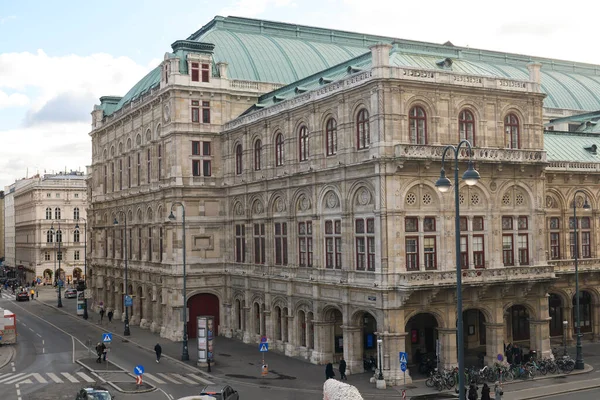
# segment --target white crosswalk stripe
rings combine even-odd
[[[188,378],[184,377],[183,375],[177,374],[172,374],[174,377],[186,383],[191,384],[195,384],[197,383],[193,381]]]
[[[41,374],[37,373],[32,373],[31,375],[40,383],[48,383],[48,381],[44,378],[43,378]]]
[[[79,381],[74,377],[68,373],[64,372],[60,373],[71,382],[74,383],[78,383]]]
[[[91,383],[96,381],[85,374],[86,373],[80,372],[75,373],[80,376],[82,378],[87,382]]]
[[[214,383],[208,380],[194,374],[187,374],[187,376],[200,382],[201,383],[208,385],[213,385]]]
[[[63,383],[63,381],[57,376],[53,373],[47,373],[48,377],[49,377],[56,383]]]
[[[150,373],[144,373],[143,376],[145,378],[147,378],[159,384],[165,384],[166,382],[158,378]]]
[[[162,378],[173,383],[180,384],[180,382],[176,380],[175,380],[167,375],[168,374],[162,373],[157,373],[157,375],[158,375]]]
[[[76,383],[82,383],[89,384],[98,381],[88,372],[80,372],[54,372],[26,373],[0,373],[0,386],[4,384],[53,384]],[[207,385],[215,384],[199,374],[187,373],[155,373],[144,373],[142,378],[152,384],[169,385],[173,384],[182,385],[192,385],[196,386],[200,384]]]

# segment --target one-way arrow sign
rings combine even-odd
[[[261,343],[259,346],[259,352],[268,352],[268,343]]]

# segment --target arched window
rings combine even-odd
[[[476,146],[475,139],[475,123],[473,115],[471,111],[467,110],[462,110],[459,115],[459,140],[468,140],[472,146]]]
[[[519,149],[520,147],[519,121],[517,116],[511,113],[506,116],[504,122],[506,138],[506,148],[511,149]]]
[[[255,144],[254,145],[254,169],[256,170],[260,170],[261,168],[261,157],[262,145],[261,140],[256,140]]]
[[[410,140],[411,144],[417,144],[422,145],[427,144],[427,133],[426,114],[423,108],[419,106],[414,106],[416,107],[411,108],[409,114],[409,118]]]
[[[282,166],[284,162],[284,138],[282,133],[278,133],[276,137],[275,144],[275,150],[276,166]]]
[[[59,208],[55,208],[55,219],[61,219],[61,209]]]
[[[308,160],[309,154],[309,139],[308,132],[306,126],[302,126],[300,129],[299,134],[299,161],[304,161]]]
[[[240,144],[239,143],[236,147],[235,153],[236,155],[236,175],[240,175],[242,172],[242,145]]]
[[[57,230],[56,233],[56,242],[62,242],[62,232],[61,230]]]
[[[327,119],[326,128],[326,155],[329,156],[337,154],[337,121],[333,118]]]
[[[579,296],[580,324],[580,328],[581,332],[591,332],[593,320],[592,315],[592,301],[591,294],[587,291],[579,291]],[[577,318],[576,296],[573,296],[572,302],[573,308],[573,321],[578,321]],[[576,322],[573,325],[574,331],[576,328]]]
[[[47,209],[46,207],[46,218],[47,220],[52,219],[52,210],[49,206]]]
[[[370,142],[369,119],[369,115],[367,109],[361,109],[357,116],[357,150],[368,148]]]
[[[79,220],[80,217],[79,212],[79,208],[77,207],[75,207],[73,211],[73,216],[74,220]]]
[[[78,229],[77,228],[74,232],[74,236],[73,241],[75,243],[79,243],[80,241],[80,233]]]
[[[47,232],[47,243],[52,243],[53,241],[53,234],[51,230],[50,230],[48,231]]]

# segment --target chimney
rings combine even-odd
[[[217,66],[220,78],[223,79],[227,79],[228,65],[228,63],[224,62],[220,62],[216,64],[218,65]]]
[[[389,66],[389,55],[392,45],[387,43],[379,43],[369,47],[371,51],[372,57],[372,68],[381,67],[385,67]]]
[[[527,64],[527,66],[529,73],[529,80],[539,84],[541,83],[541,77],[540,73],[542,65],[541,63],[536,62],[532,62]]]

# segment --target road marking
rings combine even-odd
[[[144,377],[148,378],[149,379],[154,381],[159,384],[165,384],[166,382],[160,379],[149,373],[144,373]]]
[[[82,372],[77,372],[76,374],[83,378],[85,381],[90,383],[94,382],[96,382],[84,373]]]
[[[180,382],[173,379],[167,376],[166,374],[162,373],[157,373],[157,375],[158,375],[162,378],[173,383],[180,384]]]
[[[28,329],[33,332],[35,331],[33,329],[29,327]]]
[[[42,336],[38,333],[36,333],[37,336],[41,338]]]
[[[60,373],[71,382],[74,383],[78,383],[79,381],[74,377],[68,373],[64,372]]]
[[[210,381],[196,375],[192,374],[187,374],[190,378],[195,379],[201,383],[209,385],[213,385],[214,383]]]
[[[48,383],[46,379],[41,376],[41,374],[37,373],[32,373],[31,375],[40,383]]]
[[[65,383],[60,378],[53,373],[45,373],[56,383]]]
[[[11,362],[12,372],[16,372],[15,363],[13,362]]]
[[[175,373],[171,375],[175,376],[178,379],[189,384],[194,384],[194,386],[197,382],[191,380],[179,374],[175,374]]]
[[[24,373],[18,373],[18,374],[7,377],[2,377],[4,378],[0,379],[0,383],[7,383],[7,381],[12,380],[18,377],[25,375]],[[17,378],[16,380],[18,380]]]
[[[30,384],[34,383],[29,379],[25,379],[27,380],[21,381],[20,380],[19,384]]]

